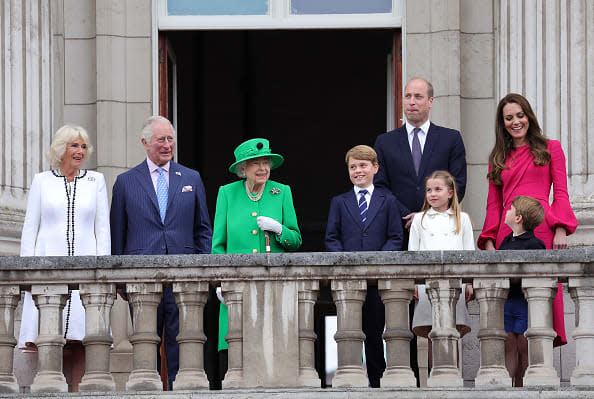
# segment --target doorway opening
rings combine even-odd
[[[391,104],[390,89],[399,100],[401,87],[399,30],[389,29],[345,30],[195,31],[177,31],[161,32],[175,56],[176,83],[175,88],[179,162],[200,172],[205,184],[210,215],[213,222],[218,187],[236,180],[228,171],[229,165],[234,162],[233,149],[244,140],[256,137],[269,138],[272,151],[284,155],[285,163],[271,174],[271,179],[290,185],[303,241],[302,251],[323,251],[327,216],[331,198],[352,188],[343,158],[347,150],[358,144],[373,145],[378,134],[385,132],[390,108],[398,110],[396,119],[400,119],[400,105]]]

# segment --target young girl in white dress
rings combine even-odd
[[[411,225],[408,250],[412,251],[425,250],[475,250],[472,226],[469,216],[460,210],[454,179],[448,171],[435,171],[426,178],[426,196],[421,212],[415,214]],[[413,318],[413,332],[418,336],[427,338],[432,326],[431,304],[427,296],[424,285],[418,285],[415,289],[415,299],[418,299]],[[468,311],[465,303],[470,300],[473,294],[472,286],[463,284],[462,291],[456,306],[456,325],[461,337],[471,331]],[[429,345],[429,359],[431,362],[431,345]]]

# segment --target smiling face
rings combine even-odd
[[[88,147],[84,140],[80,136],[75,140],[67,143],[66,148],[64,154],[61,159],[60,168],[65,171],[69,171],[73,169],[80,169],[88,151]]]
[[[427,84],[424,80],[418,79],[414,79],[409,82],[405,88],[404,97],[404,111],[407,121],[415,127],[419,127],[425,123],[428,119],[430,110],[433,104],[433,97],[429,97]]]
[[[255,185],[260,185],[266,183],[270,176],[270,161],[268,157],[260,157],[248,160],[247,160],[245,165],[242,169],[242,171],[245,175],[249,186],[252,187]]]
[[[377,163],[375,164],[368,160],[362,160],[350,157],[348,162],[348,166],[349,174],[350,179],[353,184],[361,188],[366,188],[370,186],[373,182],[374,175],[378,172],[379,166]]]
[[[150,142],[143,138],[142,141],[144,147],[147,153],[148,158],[155,164],[160,167],[164,166],[168,162],[172,159],[174,152],[175,144],[175,140],[172,128],[168,123],[161,121],[155,121],[152,125],[152,135],[150,138]]]
[[[516,147],[528,144],[527,135],[530,124],[527,116],[521,106],[517,103],[510,102],[503,107],[502,114],[504,125],[506,130],[512,139],[515,147]]]
[[[449,189],[446,183],[443,179],[435,178],[437,179],[428,179],[426,185],[426,199],[429,204],[435,211],[442,212],[446,211],[449,207],[449,201],[453,196],[453,190]]]

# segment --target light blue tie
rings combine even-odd
[[[168,197],[168,188],[166,180],[163,171],[163,169],[159,167],[158,169],[159,176],[157,180],[157,196],[159,208],[160,216],[163,223],[165,219]]]

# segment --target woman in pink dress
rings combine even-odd
[[[572,234],[577,226],[577,220],[570,206],[567,188],[566,161],[559,141],[548,139],[543,135],[535,115],[528,101],[522,95],[510,93],[499,102],[496,115],[496,143],[489,156],[489,186],[486,217],[477,245],[481,249],[493,250],[499,247],[504,237],[511,233],[511,229],[504,223],[505,215],[515,197],[522,195],[530,196],[538,200],[545,210],[545,220],[534,231],[536,237],[543,241],[547,249],[567,249],[567,235]],[[557,295],[553,305],[553,326],[558,335],[554,342],[555,347],[566,343],[563,315],[563,297],[560,283]],[[522,347],[527,353],[527,343],[523,334],[516,334],[511,332],[506,340],[506,355],[518,352]],[[551,185],[553,189],[553,202],[549,204]],[[516,369],[518,360],[513,359]],[[522,364],[522,352],[519,360]]]

